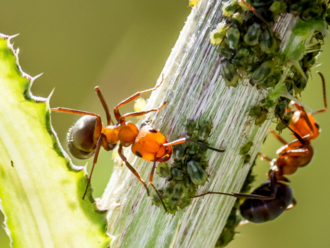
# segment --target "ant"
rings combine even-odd
[[[316,139],[319,135],[319,126],[316,121],[312,116],[313,114],[325,112],[327,109],[327,105],[325,85],[325,81],[322,73],[318,72],[322,80],[323,90],[324,108],[317,111],[311,113],[307,113],[301,105],[294,103],[294,105],[297,109],[293,114],[292,120],[288,127],[298,139],[288,143],[279,135],[275,131],[269,130],[284,146],[277,151],[278,158],[273,160],[265,155],[259,155],[262,159],[267,161],[271,163],[273,169],[276,173],[277,179],[284,175],[290,175],[296,172],[299,167],[303,167],[310,163],[314,153],[313,148],[311,145],[311,140]]]
[[[277,179],[274,171],[271,170],[268,175],[269,180],[263,183],[250,194],[238,193],[207,192],[193,197],[191,198],[195,198],[211,194],[217,194],[247,199],[240,205],[240,212],[243,217],[249,222],[258,223],[262,223],[273,220],[280,216],[284,211],[292,208],[298,203],[293,196],[291,187],[287,184],[288,180],[285,178]],[[245,224],[246,220],[240,223]]]
[[[323,74],[320,72],[316,72],[320,75],[322,82],[323,92],[324,108],[313,112],[311,113],[306,113],[303,106],[300,105],[296,103],[292,103],[297,109],[293,114],[291,123],[289,125],[290,128],[296,131],[299,135],[303,137],[304,136],[309,135],[308,140],[312,140],[317,138],[319,135],[320,131],[320,127],[312,115],[325,112],[327,109],[326,89],[325,84],[325,80]]]
[[[193,198],[200,197],[209,194],[218,194],[247,199],[240,206],[241,215],[248,221],[256,223],[261,223],[275,219],[285,211],[294,207],[297,203],[292,193],[292,189],[286,183],[290,181],[283,176],[290,175],[295,173],[299,167],[303,167],[310,163],[314,153],[313,147],[311,145],[311,140],[316,139],[320,133],[319,126],[313,116],[313,114],[325,112],[327,108],[325,81],[322,73],[318,72],[322,80],[324,104],[324,108],[309,114],[305,112],[303,106],[293,103],[297,109],[294,113],[290,124],[288,125],[281,119],[281,120],[296,137],[298,139],[288,143],[278,134],[275,131],[269,130],[284,146],[277,151],[278,159],[272,159],[264,155],[258,154],[262,159],[270,162],[272,166],[268,174],[270,180],[265,182],[257,188],[251,194],[212,192],[208,192],[192,197]]]
[[[149,182],[157,194],[166,212],[166,207],[157,189],[153,184],[153,177],[156,166],[156,162],[164,162],[170,159],[172,152],[171,146],[177,145],[190,141],[209,149],[219,152],[224,152],[224,151],[207,146],[190,138],[180,138],[171,142],[167,142],[165,136],[147,123],[143,123],[139,129],[134,123],[125,120],[129,117],[141,116],[151,112],[157,112],[165,106],[165,101],[160,107],[145,111],[132,112],[121,115],[119,111],[120,107],[136,99],[141,95],[155,90],[160,87],[164,80],[164,75],[160,84],[150,89],[136,93],[119,103],[114,109],[114,115],[118,124],[114,124],[107,105],[99,87],[94,87],[96,92],[106,113],[107,121],[107,126],[103,126],[100,116],[94,113],[67,108],[60,107],[51,109],[52,112],[60,112],[80,115],[84,116],[79,119],[69,131],[68,136],[68,145],[70,153],[75,157],[79,159],[86,159],[94,155],[93,163],[91,172],[88,178],[88,182],[82,199],[85,198],[92,176],[95,164],[97,163],[99,152],[102,146],[107,151],[113,150],[119,141],[119,146],[118,153],[125,164],[128,168],[144,186],[149,197],[149,191],[146,184],[141,178],[139,174],[127,160],[123,153],[123,147],[131,146],[132,152],[137,156],[145,160],[154,162],[150,173]]]

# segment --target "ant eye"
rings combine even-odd
[[[320,127],[319,124],[315,122],[315,124],[314,124],[318,131],[319,129],[320,131]]]

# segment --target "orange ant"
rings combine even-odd
[[[136,99],[141,95],[156,90],[164,82],[164,76],[161,82],[153,88],[136,93],[119,103],[114,109],[114,113],[117,124],[112,121],[108,107],[98,85],[94,88],[106,113],[107,121],[107,126],[103,126],[100,116],[94,113],[67,108],[60,107],[51,109],[52,112],[61,112],[80,115],[82,116],[69,131],[68,136],[68,146],[71,154],[78,159],[86,159],[94,155],[93,163],[91,172],[88,178],[88,182],[82,199],[85,198],[91,179],[93,173],[94,167],[97,162],[99,152],[102,146],[107,151],[113,150],[119,141],[119,147],[118,152],[121,158],[128,168],[144,186],[149,197],[149,191],[146,184],[141,178],[139,174],[127,160],[123,153],[123,147],[131,146],[132,152],[137,156],[148,161],[153,161],[153,166],[150,173],[149,182],[157,194],[162,203],[163,207],[167,211],[166,207],[162,200],[158,191],[153,184],[153,177],[156,166],[156,162],[164,162],[169,160],[172,153],[171,146],[191,141],[206,148],[219,152],[224,152],[224,151],[207,146],[190,138],[181,138],[171,142],[167,142],[165,136],[147,123],[143,123],[139,130],[136,125],[131,122],[126,122],[126,118],[131,117],[144,115],[151,112],[157,112],[165,106],[166,102],[157,108],[145,111],[132,112],[121,115],[119,111],[120,107]]]
[[[291,123],[289,125],[290,128],[294,130],[302,137],[308,135],[308,140],[312,140],[317,138],[319,135],[320,131],[320,127],[314,118],[313,115],[318,113],[322,113],[326,111],[327,110],[326,89],[325,84],[325,80],[323,74],[319,72],[317,72],[320,76],[322,81],[323,91],[324,108],[313,112],[311,113],[306,113],[303,106],[300,105],[296,103],[292,103],[297,109],[293,114]]]
[[[280,148],[277,152],[278,158],[272,159],[264,155],[259,154],[259,156],[263,160],[270,162],[272,166],[271,170],[275,172],[277,179],[283,178],[283,175],[291,175],[295,173],[299,167],[303,167],[310,163],[314,154],[314,151],[309,139],[310,135],[307,135],[299,139],[293,140],[292,142],[288,143],[278,134],[274,131],[270,130],[268,131],[273,134],[273,136],[281,142],[284,146]]]

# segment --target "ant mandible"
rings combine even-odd
[[[170,159],[172,152],[171,146],[176,145],[190,141],[209,149],[219,152],[224,152],[224,151],[207,146],[190,138],[181,138],[171,142],[167,142],[165,136],[147,123],[143,123],[139,129],[134,123],[125,120],[129,117],[141,116],[151,112],[157,112],[165,106],[166,102],[157,108],[145,111],[132,112],[121,115],[119,111],[120,107],[136,99],[141,95],[156,90],[165,81],[163,76],[162,81],[154,88],[136,93],[119,103],[114,109],[114,113],[117,124],[113,122],[107,105],[99,87],[95,86],[95,90],[106,113],[107,121],[107,126],[103,126],[100,116],[94,113],[67,108],[60,107],[51,109],[52,112],[61,112],[80,115],[82,116],[69,131],[68,136],[68,146],[71,154],[78,159],[86,159],[94,155],[93,163],[91,172],[88,178],[88,182],[82,199],[85,198],[92,176],[95,164],[97,163],[99,152],[102,146],[107,151],[113,150],[119,141],[119,146],[118,153],[125,164],[143,185],[149,197],[149,191],[146,184],[142,179],[139,174],[127,160],[123,153],[123,147],[131,146],[132,152],[137,156],[148,161],[153,161],[153,166],[150,173],[149,182],[161,201],[166,212],[166,207],[162,200],[158,191],[153,184],[153,177],[156,166],[156,162],[164,162]]]

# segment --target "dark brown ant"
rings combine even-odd
[[[298,203],[293,196],[291,187],[287,184],[288,180],[282,177],[281,181],[277,179],[274,171],[270,171],[269,176],[270,180],[266,181],[257,188],[250,194],[236,193],[208,192],[192,197],[193,198],[204,196],[210,194],[217,194],[241,198],[247,199],[240,205],[240,213],[247,221],[255,223],[262,223],[273,220],[280,216],[284,211],[292,208]]]

